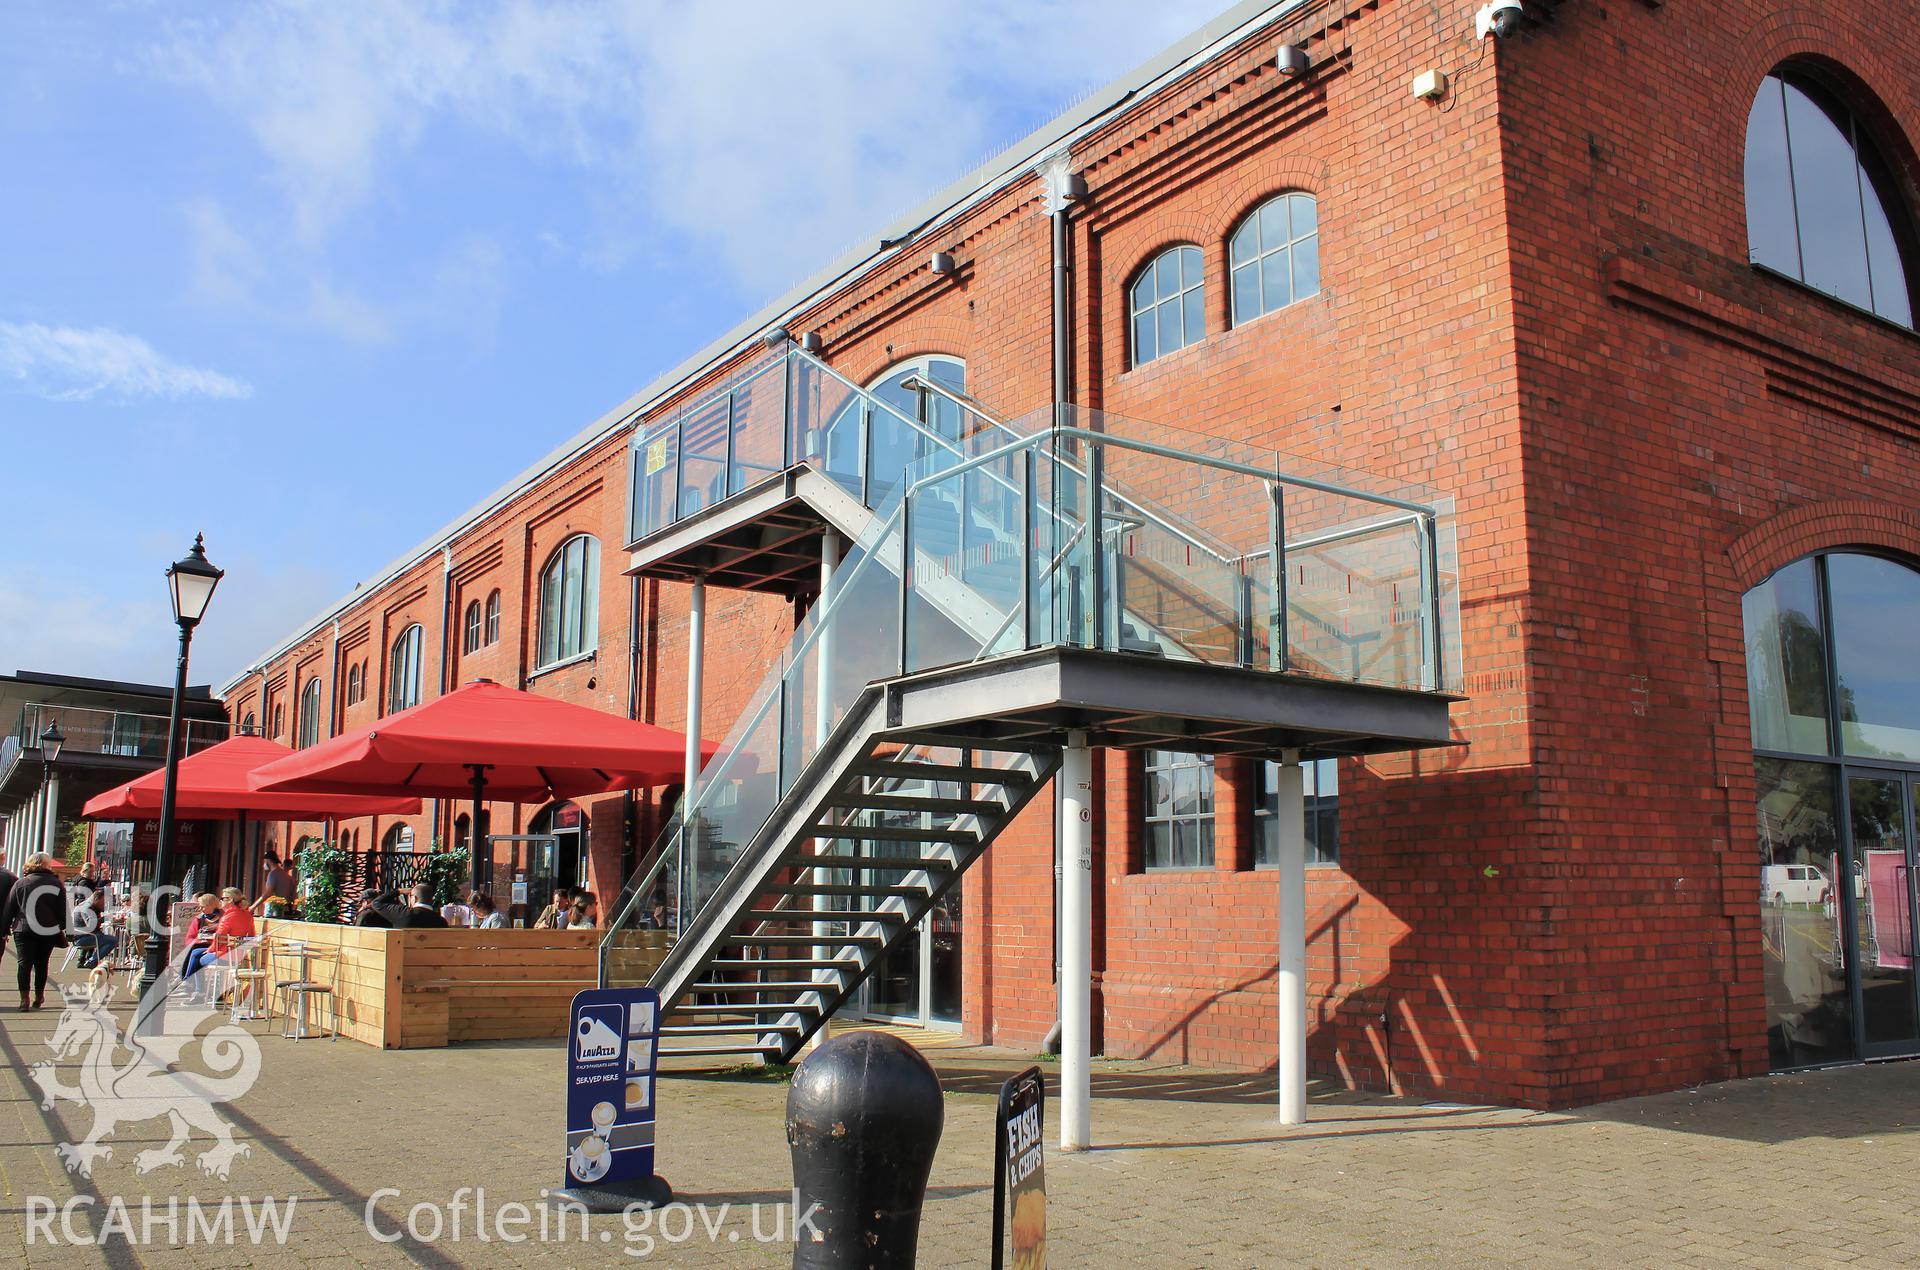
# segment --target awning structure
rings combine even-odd
[[[258,789],[251,780],[254,770],[298,753],[265,737],[242,735],[181,759],[176,774],[175,820],[216,819],[251,816],[257,819],[319,820],[378,815],[415,815],[422,809],[419,796],[397,795],[380,796],[294,793]],[[147,819],[158,815],[162,807],[165,773],[162,767],[90,799],[82,808],[82,817],[98,821]]]
[[[667,784],[683,779],[686,739],[678,732],[478,679],[450,693],[290,755],[253,773],[256,789],[283,794],[474,796],[520,803],[536,803]],[[718,745],[702,743],[702,758],[711,757]]]

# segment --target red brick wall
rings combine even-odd
[[[1743,173],[1746,118],[1762,76],[1789,58],[1819,61],[1893,143],[1910,211],[1916,174],[1905,138],[1920,137],[1920,11],[1910,4],[1857,6],[1712,0],[1685,6],[1569,4],[1556,26],[1501,48],[1530,546],[1538,836],[1522,876],[1553,887],[1557,957],[1538,977],[1551,994],[1543,1069],[1550,1102],[1572,1103],[1764,1070],[1766,1060],[1740,598],[1744,590],[1790,560],[1817,549],[1863,544],[1915,553],[1920,492],[1920,340],[1748,265]]]
[[[1467,7],[1317,3],[1074,143],[1091,197],[1072,216],[1075,397],[1115,428],[1201,432],[1457,499],[1465,698],[1453,713],[1456,749],[1342,764],[1342,866],[1309,875],[1311,1059],[1318,1072],[1356,1084],[1545,1106],[1662,1088],[1764,1068],[1740,592],[1797,554],[1851,542],[1920,553],[1920,342],[1747,266],[1741,168],[1745,119],[1760,76],[1786,56],[1818,56],[1851,70],[1877,123],[1920,137],[1920,24],[1827,5],[1715,0],[1684,6],[1571,0],[1505,43],[1476,45]],[[1251,866],[1251,773],[1231,763],[1220,772],[1216,868],[1176,874],[1141,870],[1137,758],[1111,753],[1099,765],[1096,1034],[1108,1054],[1271,1066],[1276,882]],[[530,671],[538,567],[569,532],[595,532],[602,545],[599,655],[531,679],[531,688],[679,728],[685,722],[686,587],[644,583],[639,632],[630,632],[624,563],[625,437],[614,437],[544,478],[452,543],[454,684],[480,674],[516,684]],[[1050,243],[1036,178],[995,195],[788,322],[825,338],[827,360],[857,383],[924,352],[965,357],[973,393],[1013,417],[1043,407],[1050,393]],[[1052,1023],[1052,798],[1041,796],[965,880],[965,1030],[976,1039],[1036,1048]],[[338,665],[319,632],[232,696],[234,716],[292,699],[295,677],[369,658],[376,682],[338,724],[362,727],[384,709],[386,648],[408,618],[426,625],[429,694],[438,668],[443,572],[437,556],[363,598],[343,619]],[[1246,212],[1283,189],[1314,193],[1320,206],[1322,291],[1314,298],[1231,328],[1225,243]],[[1141,265],[1173,241],[1200,245],[1207,263],[1208,334],[1200,344],[1130,368],[1124,289]],[[708,600],[707,735],[722,738],[793,628],[784,603],[716,592]],[[593,802],[591,885],[611,901],[627,846],[620,798]],[[497,585],[505,601],[499,644],[460,654],[460,612]],[[1270,58],[1282,37],[1307,47],[1315,73],[1283,80]],[[1442,102],[1415,100],[1410,81],[1429,68],[1452,76]],[[663,417],[734,369],[722,365],[652,415]],[[495,807],[494,826],[522,828],[538,809]],[[641,800],[639,855],[664,812]],[[960,263],[953,279],[926,271],[936,248]],[[1898,149],[1907,198],[1920,170]]]

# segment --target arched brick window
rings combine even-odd
[[[1189,243],[1166,248],[1140,271],[1128,290],[1132,337],[1131,360],[1135,367],[1199,341],[1205,337],[1205,288],[1202,249]]]
[[[1903,326],[1913,327],[1914,234],[1906,208],[1901,204],[1889,164],[1872,142],[1855,112],[1818,77],[1789,65],[1766,77],[1750,111],[1744,171],[1751,261]]]
[[[1316,199],[1310,194],[1290,191],[1271,198],[1246,215],[1229,240],[1232,321],[1235,326],[1318,293],[1320,288],[1319,231]]]

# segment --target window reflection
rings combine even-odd
[[[1887,166],[1867,140],[1854,113],[1815,81],[1794,72],[1779,72],[1765,79],[1751,109],[1746,150],[1746,188],[1751,260],[1909,328],[1913,325],[1908,270],[1894,219],[1900,204]]]
[[[1819,763],[1758,759],[1756,763],[1756,819],[1762,878],[1762,935],[1770,1056],[1776,1069],[1853,1057],[1851,1014],[1846,982],[1844,945],[1837,915],[1842,910],[1836,888],[1838,845],[1832,769]]]
[[[1909,867],[1903,782],[1895,779],[1858,778],[1848,781],[1848,808],[1853,850],[1854,947],[1858,950],[1864,1040],[1869,1044],[1912,1041],[1916,1035],[1916,1014],[1913,990],[1913,939]]]
[[[1883,558],[1838,553],[1827,558],[1834,615],[1834,645],[1840,697],[1841,741],[1849,755],[1920,761],[1920,667],[1915,658],[1915,632],[1920,629],[1920,572]]]
[[[1743,602],[1749,686],[1749,705],[1752,742],[1756,749],[1812,754],[1829,753],[1825,638],[1821,626],[1816,563],[1810,558],[1787,567],[1747,594]]]

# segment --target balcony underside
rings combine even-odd
[[[85,800],[159,768],[162,764],[158,758],[68,751],[58,760],[62,814],[71,815]],[[0,775],[0,814],[10,814],[31,800],[45,779],[45,768],[38,749],[22,751],[21,757]]]
[[[1069,730],[1085,730],[1092,745],[1119,748],[1166,748],[1220,754],[1271,755],[1294,748],[1311,757],[1381,753],[1451,746],[1448,711],[1452,696],[1118,653],[1049,648],[906,676],[884,683],[886,732],[920,740],[964,745],[970,741],[1009,747],[1062,745]]]
[[[630,548],[629,575],[686,582],[702,579],[715,586],[779,595],[789,599],[811,597],[819,592],[822,542],[829,528],[851,543],[871,522],[871,514],[854,496],[812,467],[801,465],[778,474],[636,542]]]

